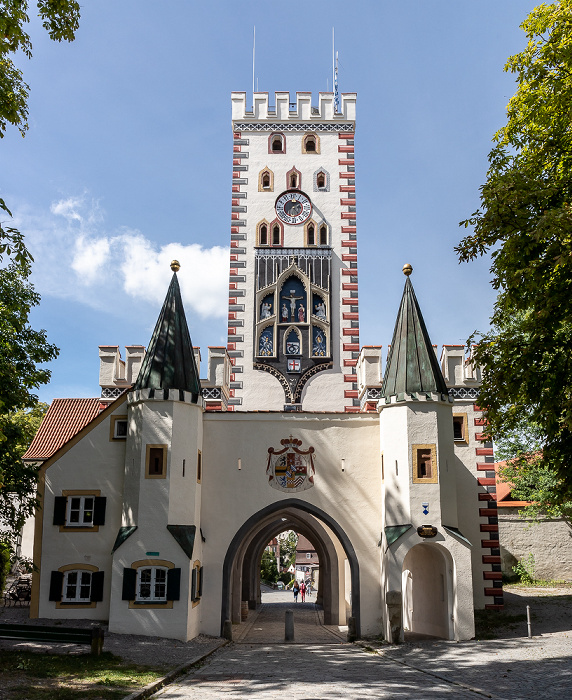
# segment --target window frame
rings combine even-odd
[[[286,139],[284,133],[280,132],[272,132],[269,137],[268,142],[268,154],[272,155],[275,154],[286,154]],[[282,144],[282,150],[273,150],[273,142],[276,137],[280,137]]]
[[[319,155],[320,153],[320,139],[317,133],[308,133],[303,136],[302,142],[302,154]],[[307,143],[311,140],[314,142],[315,148],[314,150],[307,150]]]
[[[99,527],[105,525],[106,499],[101,497],[101,491],[98,489],[88,489],[84,490],[62,490],[62,496],[55,496],[54,511],[54,516],[53,525],[59,525],[59,532],[99,532]],[[69,519],[69,515],[71,507],[71,498],[93,498],[93,511],[92,522],[89,524],[71,523]],[[60,512],[62,517],[56,521],[56,513],[60,507],[63,509]],[[65,508],[62,506],[58,506],[58,499],[65,499]]]
[[[59,578],[59,583],[58,587],[59,595],[55,598],[52,597],[52,592],[53,582],[50,580],[50,594],[48,598],[51,602],[55,602],[56,609],[76,609],[95,608],[98,602],[103,602],[104,572],[93,565],[82,563],[75,563],[63,566],[52,572],[52,577],[56,574]],[[65,600],[64,597],[67,575],[72,572],[85,573],[91,574],[90,579],[90,590],[89,599],[79,600]],[[94,589],[94,576],[99,577],[95,592]]]
[[[167,587],[168,567],[160,565],[152,565],[150,566],[142,566],[137,568],[136,589],[135,603],[152,604],[163,603],[167,603]],[[155,594],[148,597],[141,596],[141,587],[149,584],[150,590]],[[149,583],[141,580],[143,572],[151,571]],[[159,597],[156,593],[156,586],[163,586],[164,592]],[[157,575],[159,572],[164,575],[164,581],[157,581]]]
[[[128,419],[127,415],[112,415],[110,419],[110,441],[123,441],[127,439],[127,430],[128,432],[127,419]],[[117,435],[117,423],[121,422],[126,422],[126,434],[122,436]]]
[[[181,569],[176,567],[174,563],[166,560],[158,559],[144,559],[133,562],[130,567],[124,568],[124,575],[122,599],[128,601],[128,605],[129,609],[172,609],[174,600],[180,600],[180,583]],[[166,595],[165,600],[154,600],[146,599],[138,600],[140,575],[138,570],[143,569],[155,568],[163,568],[167,571],[165,587]],[[131,571],[134,578],[133,583],[134,589],[132,589],[133,597],[125,598],[125,577],[127,571]],[[176,581],[176,597],[169,599],[169,592],[170,586],[169,577],[175,574],[177,574]]]
[[[432,444],[414,444],[411,446],[412,452],[412,483],[419,484],[438,484],[438,467],[436,451],[436,444]],[[419,476],[419,453],[423,451],[430,451],[431,459],[431,473],[429,477]]]
[[[468,428],[467,413],[453,413],[453,440],[455,444],[468,445],[469,442],[468,437]],[[455,420],[460,421],[461,423],[461,438],[455,438],[454,428]]]
[[[164,444],[146,444],[145,473],[145,479],[167,479],[168,457],[168,445]],[[162,472],[159,474],[151,473],[150,469],[151,465],[151,449],[161,449],[163,456]]]
[[[258,192],[274,192],[274,176],[273,172],[270,168],[266,167],[260,171],[258,181]],[[269,175],[269,186],[264,188],[263,181],[265,175]]]

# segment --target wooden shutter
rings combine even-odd
[[[104,525],[105,521],[106,503],[106,497],[95,497],[94,504],[93,525]]]
[[[181,569],[179,568],[168,569],[167,576],[167,600],[175,601],[180,599],[180,589]]]
[[[53,525],[65,526],[66,522],[66,517],[67,497],[63,496],[56,496],[55,498],[53,518]]]
[[[123,577],[122,596],[122,600],[134,600],[136,596],[136,581],[137,573],[136,569],[130,568],[125,567]]]
[[[201,566],[199,570],[199,580],[198,591],[198,595],[199,599],[202,595],[203,589],[203,567]]]
[[[51,573],[49,593],[49,601],[61,602],[62,597],[63,582],[64,576],[63,572],[57,571],[52,571]]]
[[[197,600],[197,569],[193,566],[192,573],[191,598],[192,603],[193,602]]]
[[[103,593],[104,571],[99,571],[92,574],[91,585],[91,591],[90,600],[93,602],[98,602],[103,601]]]

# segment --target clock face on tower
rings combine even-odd
[[[310,199],[302,192],[295,190],[291,190],[280,195],[276,200],[275,207],[278,218],[285,223],[296,225],[304,223],[311,216],[312,210],[312,205]]]

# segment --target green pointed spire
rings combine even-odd
[[[133,389],[175,389],[192,393],[195,403],[201,392],[199,375],[194,355],[192,343],[186,320],[177,277],[179,266],[178,261],[172,261],[171,268],[174,272],[166,297],[135,384]]]
[[[437,393],[446,395],[448,391],[426,328],[409,276],[413,270],[409,264],[402,268],[407,277],[395,328],[382,387],[382,397],[388,398],[395,395],[404,399],[406,395],[421,393]]]

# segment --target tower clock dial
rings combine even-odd
[[[285,223],[289,224],[298,225],[303,223],[308,220],[312,212],[312,204],[309,198],[303,193],[293,189],[282,194],[276,199],[275,207],[278,218]]]

